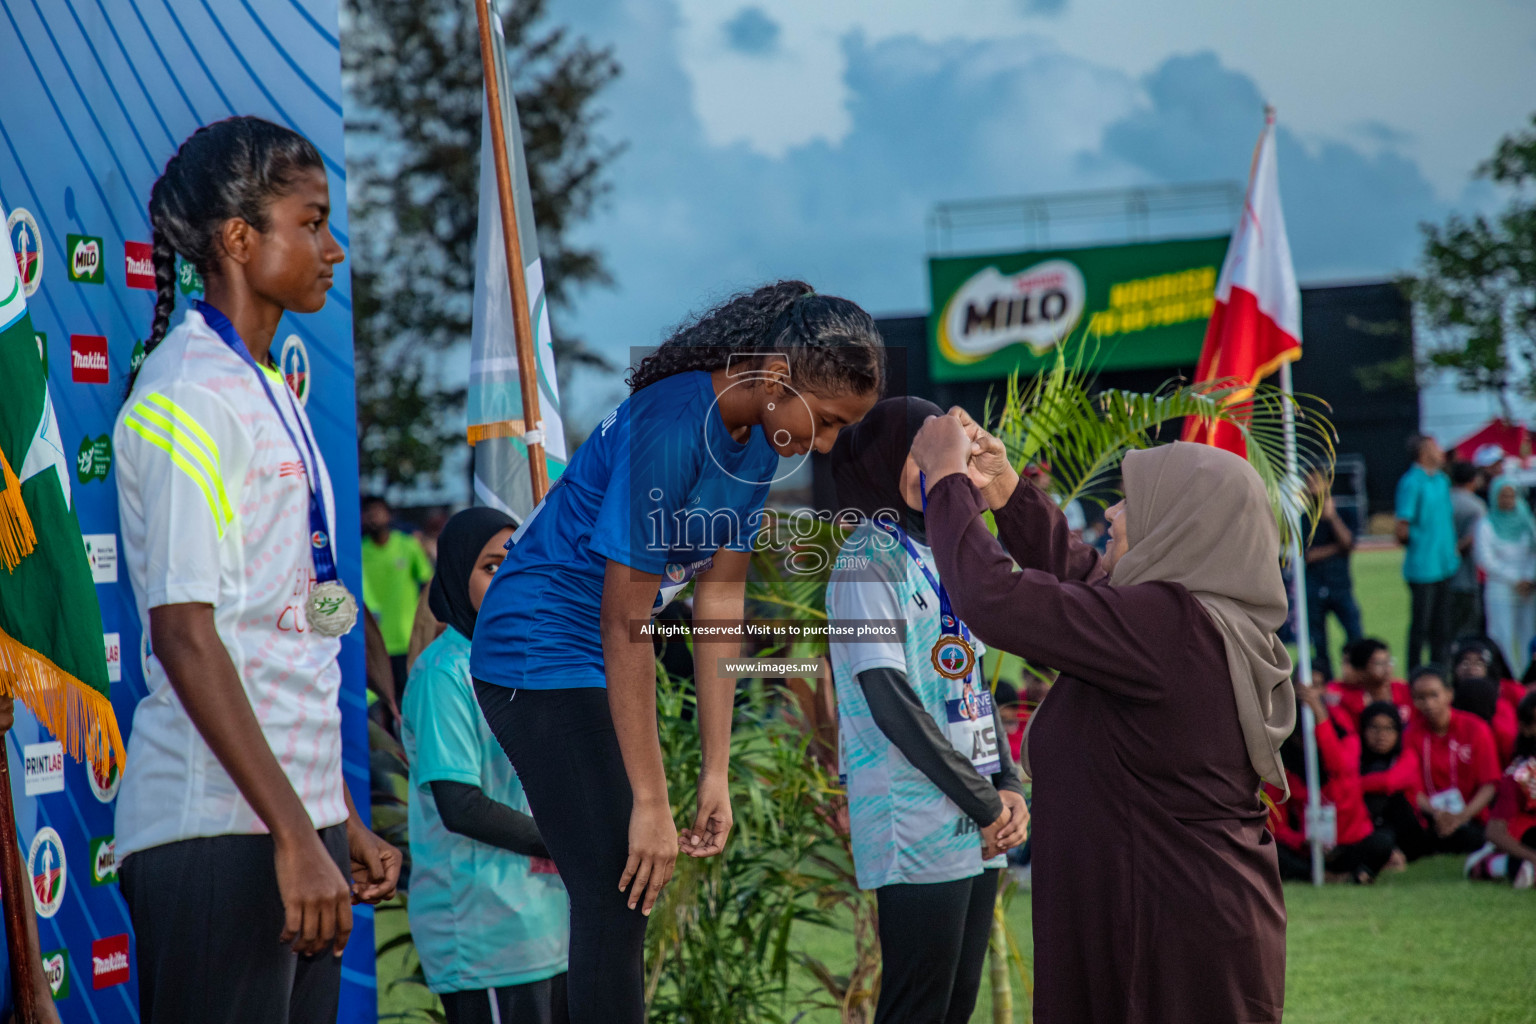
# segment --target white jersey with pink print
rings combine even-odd
[[[118,418],[114,434],[123,552],[148,647],[150,608],[179,603],[212,604],[217,628],[268,743],[318,829],[345,821],[341,739],[339,641],[308,631],[304,607],[313,582],[308,489],[304,463],[278,416],[283,416],[295,437],[312,436],[309,420],[275,371],[268,371],[276,409],[252,370],[194,310],[148,356]],[[145,659],[148,695],[136,708],[116,814],[117,856],[188,838],[267,831],[192,723],[152,650]],[[336,520],[330,480],[323,462],[315,468],[330,523]]]

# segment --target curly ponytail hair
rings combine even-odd
[[[144,343],[146,356],[166,337],[175,303],[176,255],[180,255],[206,277],[217,272],[222,251],[220,237],[224,222],[238,216],[260,232],[269,229],[268,208],[272,200],[288,193],[299,171],[324,168],[319,152],[306,138],[291,130],[257,117],[233,117],[201,127],[183,142],[151,189],[149,204],[156,300],[150,336]]]
[[[793,385],[826,397],[881,392],[885,375],[884,347],[873,319],[856,304],[838,297],[818,295],[807,283],[796,280],[782,280],[735,296],[682,324],[655,352],[643,359],[626,381],[632,393],[674,374],[697,370],[710,372],[728,367],[733,358],[774,352],[787,358]]]

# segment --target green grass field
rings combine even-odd
[[[1438,858],[1414,864],[1407,873],[1386,876],[1374,887],[1288,885],[1285,892],[1289,915],[1286,1020],[1292,1024],[1529,1024],[1536,1013],[1536,892],[1515,892],[1503,885],[1463,881],[1458,858]],[[1367,633],[1388,642],[1402,664],[1409,602],[1400,574],[1399,550],[1360,551],[1355,560],[1355,579]],[[403,968],[398,950],[379,958],[381,1014],[406,1013],[432,1004],[427,992],[416,986],[388,987]],[[840,972],[851,962],[851,938],[835,930],[806,925],[793,934],[793,945]],[[1008,923],[1027,951],[1030,937],[1029,896],[1021,891],[1011,905]],[[404,927],[404,914],[384,912],[377,919],[381,945]],[[985,983],[973,1023],[991,1024],[991,995]],[[801,1024],[837,1024],[835,1011],[807,1011]],[[796,996],[812,991],[810,978],[797,979]],[[1343,638],[1331,624],[1330,648],[1337,652]],[[1022,987],[1015,982],[1015,1006],[1024,1004]]]

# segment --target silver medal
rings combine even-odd
[[[339,580],[317,582],[311,590],[306,603],[306,615],[309,627],[314,632],[329,638],[339,637],[350,631],[356,623],[358,612],[356,600]]]

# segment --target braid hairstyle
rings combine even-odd
[[[146,352],[160,342],[167,332],[175,303],[176,251],[166,236],[158,227],[152,230],[152,265],[156,288],[156,299],[150,336],[145,345]]]
[[[151,189],[148,213],[152,230],[152,261],[156,284],[156,304],[149,338],[144,343],[146,357],[166,336],[175,302],[176,255],[180,255],[206,277],[218,273],[222,251],[221,233],[224,223],[240,217],[261,233],[269,228],[268,207],[272,200],[286,194],[300,171],[325,167],[317,150],[306,138],[289,129],[256,117],[233,117],[201,127],[183,142]]]
[[[711,372],[728,367],[733,358],[774,352],[787,359],[792,387],[827,397],[881,392],[885,376],[884,346],[872,317],[853,302],[839,297],[818,295],[802,280],[781,280],[735,296],[683,323],[655,352],[645,357],[626,380],[632,393],[674,374],[697,370]]]

